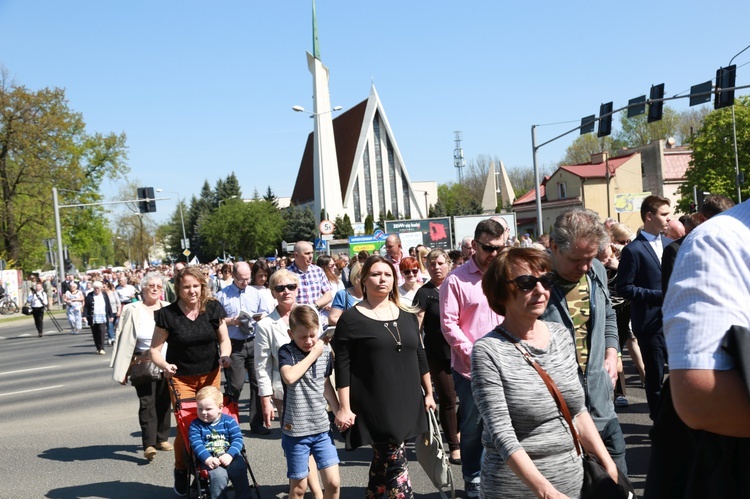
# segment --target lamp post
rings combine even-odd
[[[732,114],[733,136],[733,141],[735,161],[735,170],[738,204],[742,202],[741,187],[741,178],[739,166],[736,127],[735,110],[735,106],[733,102],[732,107]],[[734,59],[750,48],[750,44],[734,56],[733,56],[728,65],[731,66]]]
[[[183,250],[185,249],[189,249],[189,242],[186,237],[185,227],[183,214],[182,203],[179,192],[170,191],[166,191],[158,187],[156,190],[158,192],[164,192],[174,194],[176,194],[178,199],[178,206],[179,210],[182,229],[182,233],[183,237],[181,246]]]
[[[425,202],[425,210],[423,214],[424,218],[428,218],[429,216],[429,210],[428,195],[428,191],[424,190],[416,189],[411,189],[415,192],[421,192],[424,194]]]
[[[343,106],[335,106],[330,110],[317,113],[308,111],[301,106],[297,105],[292,107],[293,111],[307,113],[315,120],[314,127],[314,132],[315,150],[316,156],[315,161],[318,165],[319,173],[318,171],[319,178],[315,179],[320,187],[321,199],[321,210],[318,210],[324,214],[325,214],[326,207],[324,175],[323,160],[323,143],[320,131],[320,116],[326,114],[336,112],[341,110]],[[319,213],[315,213],[316,217],[320,214]]]

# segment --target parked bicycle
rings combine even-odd
[[[19,312],[19,308],[15,300],[7,294],[0,299],[0,314],[5,315],[13,314]]]

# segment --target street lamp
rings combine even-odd
[[[736,124],[735,115],[735,106],[733,102],[732,107],[732,114],[733,136],[733,140],[735,160],[735,169],[738,204],[742,202],[741,191],[741,179],[739,166],[737,142]],[[750,48],[750,44],[742,50],[733,57],[730,61],[728,66],[731,66],[734,59]],[[717,83],[718,86],[718,80]]]
[[[425,203],[425,210],[423,214],[425,218],[429,217],[429,212],[428,195],[428,191],[424,190],[414,189],[411,190],[415,192],[420,192],[424,193]]]
[[[182,249],[189,249],[189,243],[186,236],[183,213],[182,207],[182,203],[179,192],[170,191],[166,191],[158,187],[156,190],[158,192],[164,192],[174,194],[176,194],[178,198],[178,205],[180,216],[183,237],[181,247],[182,245]]]
[[[234,195],[224,199],[220,199],[218,202],[218,207],[220,207],[222,202],[225,202],[229,200],[238,198],[238,196],[236,195]]]

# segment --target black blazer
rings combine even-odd
[[[94,293],[96,292],[92,291],[85,297],[84,304],[83,315],[85,316],[90,326],[93,324]],[[100,294],[104,296],[107,321],[114,316],[114,314],[111,307],[109,298],[106,292],[103,289]]]
[[[662,321],[661,306],[663,301],[662,280],[662,270],[660,260],[651,246],[644,236],[639,233],[635,240],[624,247],[622,251],[617,277],[616,288],[619,295],[631,301],[631,316],[633,332],[636,336],[643,335],[650,336],[660,331],[662,327]],[[661,235],[663,248],[668,247],[672,240]]]

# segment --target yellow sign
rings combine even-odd
[[[183,251],[183,255],[187,257],[190,256],[191,253],[190,250],[186,249]]]

